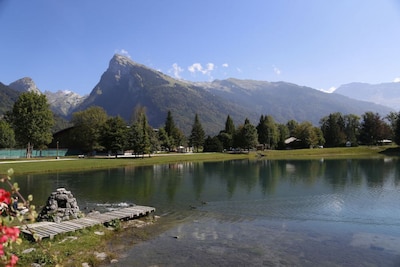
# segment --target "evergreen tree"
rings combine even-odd
[[[328,116],[321,119],[320,122],[321,128],[326,144],[327,147],[333,147],[342,146],[346,143],[347,139],[345,131],[345,122],[343,117],[341,113],[337,112],[335,113],[329,114]]]
[[[193,146],[196,150],[197,153],[199,151],[199,147],[202,147],[204,143],[205,133],[201,124],[198,117],[198,114],[196,114],[195,117],[191,132],[190,139],[189,137],[190,146]]]
[[[209,135],[206,139],[205,139],[203,152],[220,152],[223,150],[223,146],[219,139],[216,136],[211,138]]]
[[[263,145],[267,148],[272,149],[276,148],[279,139],[279,135],[278,128],[272,116],[265,116],[261,115],[259,123],[256,128],[257,130],[258,138],[258,142],[261,144],[265,144]]]
[[[223,145],[223,147],[224,149],[229,150],[233,147],[233,143],[235,132],[235,126],[230,116],[228,114],[225,124],[225,129],[219,133],[218,138]]]
[[[230,115],[228,115],[225,123],[225,127],[224,132],[230,134],[230,135],[234,135],[235,131],[235,126],[232,119],[231,119]]]
[[[170,142],[170,140],[164,128],[161,127],[158,132],[158,138],[160,145],[162,149],[169,149],[171,145]]]
[[[235,141],[236,147],[238,147],[243,148],[249,150],[257,145],[258,141],[258,139],[257,130],[255,126],[251,124],[248,118],[246,118],[244,124],[239,126],[235,134],[234,143]]]
[[[186,143],[186,139],[185,135],[181,132],[181,130],[177,128],[173,119],[171,111],[168,111],[168,112],[165,124],[164,129],[168,136],[170,144],[170,147],[168,148],[170,151]]]
[[[147,118],[144,109],[142,109],[137,115],[135,119],[136,121],[132,124],[131,129],[130,145],[133,150],[134,150],[135,154],[138,154],[144,156],[144,154],[149,154],[150,157],[150,155],[152,146],[150,140],[151,142],[150,135],[151,137],[150,131],[152,131],[151,127],[148,124]]]
[[[169,137],[173,137],[175,133],[176,129],[176,128],[172,115],[171,111],[168,111],[166,120],[165,125],[164,127],[165,131]]]

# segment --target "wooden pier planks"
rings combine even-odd
[[[82,218],[65,221],[60,223],[50,222],[38,222],[31,224],[25,225],[21,227],[21,231],[25,234],[29,236],[35,235],[38,239],[48,238],[52,239],[55,235],[63,233],[71,232],[85,228],[113,221],[114,220],[128,220],[140,217],[145,216],[155,211],[155,208],[146,206],[131,206],[133,207],[124,208],[104,213],[92,214]]]

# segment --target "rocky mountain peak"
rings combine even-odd
[[[122,75],[124,75],[128,73],[131,67],[135,65],[135,63],[128,57],[121,55],[117,54],[116,53],[110,61],[109,66],[109,67],[107,71],[112,73],[118,78]]]
[[[45,91],[44,93],[46,96],[51,107],[54,112],[63,116],[68,116],[73,109],[77,106],[82,103],[87,96],[80,96],[80,95],[69,90],[60,90],[56,92]]]
[[[41,92],[37,87],[33,80],[29,77],[25,77],[20,79],[19,79],[10,84],[9,83],[9,87],[20,92],[34,92],[38,94],[41,94]]]

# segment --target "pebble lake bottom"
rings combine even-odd
[[[400,266],[400,232],[398,225],[385,225],[388,233],[376,232],[376,225],[367,223],[363,224],[348,222],[336,222],[310,219],[272,218],[265,218],[258,216],[241,217],[236,215],[216,214],[208,212],[206,207],[203,211],[195,211],[185,219],[180,218],[180,223],[151,240],[140,243],[129,250],[120,258],[118,263],[108,266],[275,266],[386,266]],[[160,218],[159,224],[168,219]]]
[[[130,240],[126,240],[125,254],[118,258],[118,263],[109,264],[103,261],[104,266],[303,266],[400,266],[400,160],[396,158],[377,158],[373,159],[307,160],[241,160],[214,162],[186,162],[171,164],[52,174],[37,174],[14,177],[24,194],[34,194],[35,206],[43,205],[51,192],[61,187],[71,191],[82,209],[100,208],[98,204],[103,203],[103,208],[119,203],[132,203],[156,208],[157,224],[163,229],[149,239],[129,247]]]

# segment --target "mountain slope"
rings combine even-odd
[[[247,114],[254,117],[255,113],[251,114],[248,110],[243,109],[240,105],[233,104],[210,93],[202,88],[192,84],[176,80],[160,72],[151,69],[136,63],[125,57],[116,54],[111,60],[108,68],[90,94],[76,110],[84,110],[90,106],[95,105],[102,107],[106,110],[108,114],[114,116],[119,115],[129,122],[136,106],[140,105],[146,108],[149,124],[156,128],[164,125],[168,110],[171,110],[176,125],[183,130],[186,135],[190,132],[194,119],[196,113],[198,113],[202,124],[208,134],[214,134],[221,130],[224,122],[228,114],[237,119],[243,121]]]
[[[368,111],[377,112],[384,116],[393,110],[387,107],[363,101],[356,100],[337,94],[328,94],[315,89],[284,82],[273,82],[231,79],[221,80],[205,83],[194,83],[178,80],[133,61],[121,55],[115,55],[110,61],[109,67],[103,74],[99,82],[94,88],[91,93],[74,111],[83,110],[91,106],[96,105],[104,108],[108,114],[114,116],[119,115],[129,122],[134,109],[138,104],[147,108],[147,115],[150,125],[156,128],[164,125],[167,112],[171,110],[175,123],[186,134],[190,133],[195,114],[197,113],[207,134],[215,134],[224,128],[225,119],[229,114],[233,119],[236,125],[243,123],[245,118],[249,118],[253,124],[257,124],[261,115],[271,115],[278,123],[285,123],[292,119],[299,122],[309,121],[318,126],[320,118],[335,112],[360,115]]]
[[[390,108],[368,102],[356,100],[336,94],[328,94],[312,88],[284,82],[273,82],[246,80],[230,79],[225,80],[217,80],[209,84],[204,84],[208,91],[212,92],[221,97],[236,103],[241,103],[245,108],[252,109],[259,115],[264,114],[272,115],[276,121],[284,123],[292,119],[299,122],[306,121],[310,121],[317,126],[321,118],[335,112],[341,112],[344,114],[353,114],[360,115],[368,111],[373,111],[384,115],[388,114],[391,110]]]
[[[372,84],[362,83],[351,83],[343,85],[338,88],[333,92],[336,94],[340,94],[352,98],[361,100],[368,101],[378,104],[384,105],[392,108],[396,110],[400,110],[400,83],[396,83],[391,83]]]
[[[17,91],[7,86],[0,82],[0,115],[4,115],[7,111],[11,110],[20,93]]]

